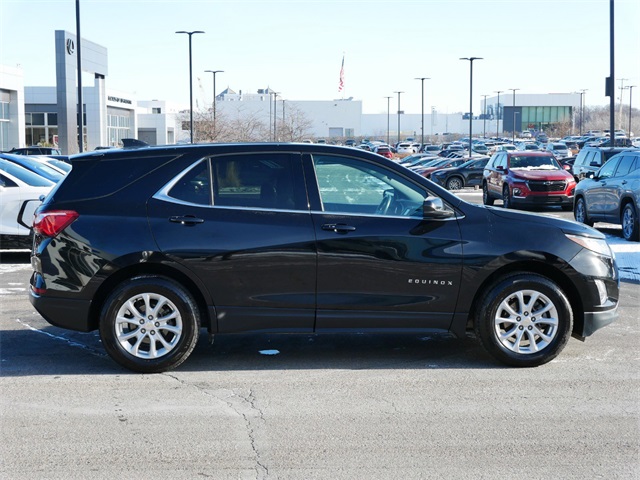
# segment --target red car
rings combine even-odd
[[[504,208],[514,208],[518,206],[549,205],[559,205],[564,210],[569,211],[573,209],[573,205],[576,182],[572,175],[562,167],[550,152],[540,151],[502,151],[494,154],[484,169],[482,185],[483,191],[483,204],[488,205],[493,205],[495,199],[502,199]]]
[[[430,178],[432,172],[442,169],[447,168],[456,167],[466,162],[469,158],[458,158],[454,159],[446,159],[439,162],[426,168],[417,169],[415,171],[426,178]]]
[[[374,148],[374,152],[384,157],[391,159],[393,158],[393,154],[389,146],[385,145],[381,145]]]

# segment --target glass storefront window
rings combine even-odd
[[[9,120],[9,103],[5,102],[0,102],[0,119],[7,120]]]
[[[32,120],[32,125],[37,125],[42,126],[40,125],[45,125],[45,114],[43,113],[33,113],[31,114]]]

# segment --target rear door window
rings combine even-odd
[[[617,166],[620,159],[619,157],[615,157],[617,158],[612,158],[612,160],[606,163],[599,171],[598,175],[598,179],[601,180],[609,178],[613,176]]]
[[[293,159],[300,156],[289,154],[266,153],[268,154],[255,154],[220,156],[212,159],[212,169],[214,200],[214,206],[224,206],[273,209],[303,209],[305,204],[300,190],[296,185],[302,185],[301,181],[296,182],[294,171]]]
[[[630,172],[635,160],[635,157],[629,155],[625,155],[620,159],[615,175],[617,177],[624,176]]]

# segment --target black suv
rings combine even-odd
[[[15,148],[5,153],[10,153],[16,155],[52,155],[61,156],[61,150],[57,148],[49,147],[33,146],[28,147],[20,148]]]
[[[588,172],[595,173],[613,156],[627,149],[625,148],[616,147],[612,148],[590,147],[585,147],[577,155],[572,168],[572,172],[577,182],[586,178]]]
[[[572,334],[583,339],[616,318],[619,286],[615,260],[601,232],[574,222],[469,204],[444,189],[392,161],[358,149],[312,144],[268,144],[198,145],[113,149],[74,156],[72,170],[50,193],[35,214],[30,299],[37,310],[54,326],[82,331],[99,330],[106,351],[121,365],[139,372],[160,372],[180,365],[194,349],[201,326],[213,334],[241,332],[452,332],[459,337],[472,328],[488,352],[503,362],[516,366],[538,366],[558,356]]]

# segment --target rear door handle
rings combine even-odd
[[[344,233],[351,232],[356,230],[356,227],[344,224],[324,224],[321,228],[326,231],[332,231],[336,233]]]
[[[192,226],[199,224],[204,223],[204,219],[198,218],[194,216],[190,215],[183,216],[173,216],[169,218],[169,221],[175,223],[179,223],[183,225]]]

